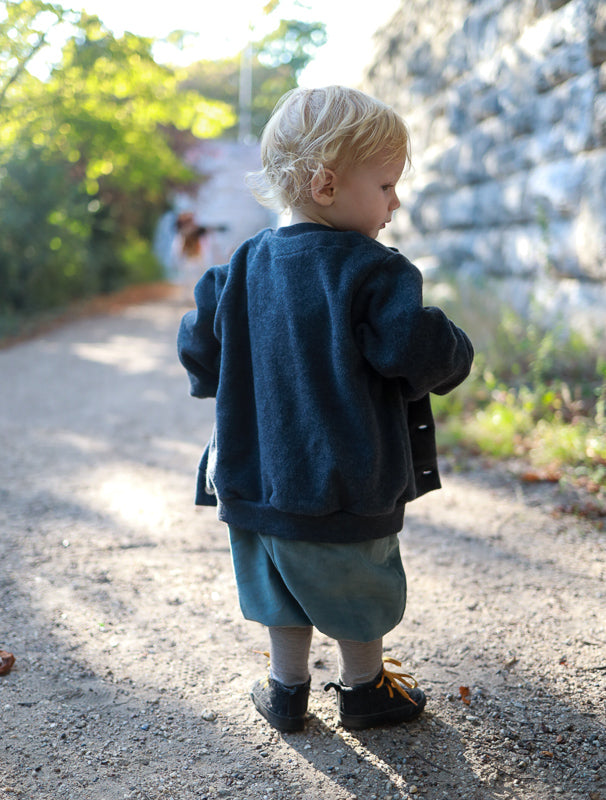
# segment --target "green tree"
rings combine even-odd
[[[183,131],[192,136],[214,137],[233,124],[234,116],[226,104],[204,98],[197,92],[180,90],[182,73],[153,61],[151,39],[128,34],[116,39],[95,16],[68,12],[56,4],[27,0],[5,3],[5,17],[0,20],[0,206],[0,311],[27,311],[61,303],[90,291],[108,291],[133,281],[158,277],[158,268],[149,245],[155,223],[164,206],[167,188],[195,178],[175,150],[173,132]],[[70,32],[59,60],[43,80],[28,70],[53,27],[70,24]]]
[[[276,103],[285,92],[297,86],[298,76],[312,58],[315,51],[326,42],[325,23],[294,20],[280,20],[273,32],[252,44],[252,87],[251,130],[254,135],[259,136]],[[195,90],[206,97],[229,104],[237,115],[238,111],[241,63],[241,54],[232,57],[215,61],[200,61],[187,68],[187,78],[182,85],[185,90]],[[235,138],[239,128],[235,125],[224,134]]]
[[[40,50],[47,46],[49,36],[52,30],[62,23],[75,18],[71,13],[53,4],[31,0],[22,0],[22,2],[3,2],[0,6],[0,108],[4,106],[4,101],[9,89],[23,78],[28,65]]]

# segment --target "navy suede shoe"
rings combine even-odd
[[[275,728],[281,732],[291,732],[303,730],[305,722],[311,679],[304,683],[289,687],[270,677],[256,682],[252,687],[251,698],[259,713]]]
[[[347,687],[341,683],[327,683],[324,690],[336,689],[338,696],[338,705],[339,719],[343,727],[357,730],[388,724],[395,724],[411,722],[421,714],[426,704],[426,696],[417,686],[416,680],[408,675],[387,671],[384,666],[373,681],[353,687]],[[395,659],[386,658],[385,662],[401,666]]]

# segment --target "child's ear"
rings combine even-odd
[[[331,168],[325,168],[313,176],[311,184],[311,195],[313,200],[321,206],[329,206],[333,204],[336,181],[336,174]]]

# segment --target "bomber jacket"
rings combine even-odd
[[[465,379],[471,368],[473,349],[468,337],[436,307],[423,307],[421,272],[400,253],[356,232],[342,232],[312,222],[264,230],[240,246],[228,264],[207,269],[195,288],[196,309],[183,316],[178,336],[179,357],[189,376],[191,394],[196,397],[216,397],[215,427],[200,464],[196,504],[218,506],[218,517],[232,526],[293,539],[339,542],[356,542],[390,535],[401,530],[405,504],[440,485],[430,393],[445,394]]]

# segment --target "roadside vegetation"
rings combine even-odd
[[[233,114],[227,105],[207,100],[196,92],[178,92],[179,73],[153,61],[151,40],[129,34],[116,38],[96,17],[35,0],[5,3],[0,22],[0,309],[1,335],[11,332],[30,316],[66,305],[76,299],[112,291],[128,285],[159,279],[161,270],[150,247],[155,223],[165,206],[168,187],[195,179],[173,143],[180,131],[192,136],[216,136],[233,122]],[[66,37],[47,73],[41,76],[39,58],[59,29]]]
[[[590,341],[563,325],[547,328],[521,318],[510,309],[499,307],[488,294],[463,292],[467,297],[440,303],[459,324],[470,333],[476,348],[476,357],[470,378],[448,396],[434,398],[434,410],[439,421],[439,445],[445,452],[457,449],[490,458],[516,461],[520,466],[519,473],[525,481],[547,480],[582,487],[590,499],[577,508],[566,509],[593,516],[606,516],[606,349],[600,340]]]
[[[155,40],[127,33],[116,37],[98,17],[40,0],[9,0],[0,6],[0,339],[17,334],[41,317],[52,317],[75,302],[162,279],[162,269],[153,252],[153,237],[158,219],[170,206],[172,191],[196,186],[205,179],[188,165],[185,155],[197,139],[236,136],[238,116],[238,76],[240,57],[181,70],[155,60]],[[296,85],[297,75],[324,40],[324,25],[277,19],[275,32],[247,49],[254,93],[262,86],[264,99],[272,104],[284,91]],[[189,34],[180,30],[167,35],[167,40],[178,46]],[[266,109],[253,109],[254,134]],[[279,15],[279,0],[271,0],[264,12]]]

